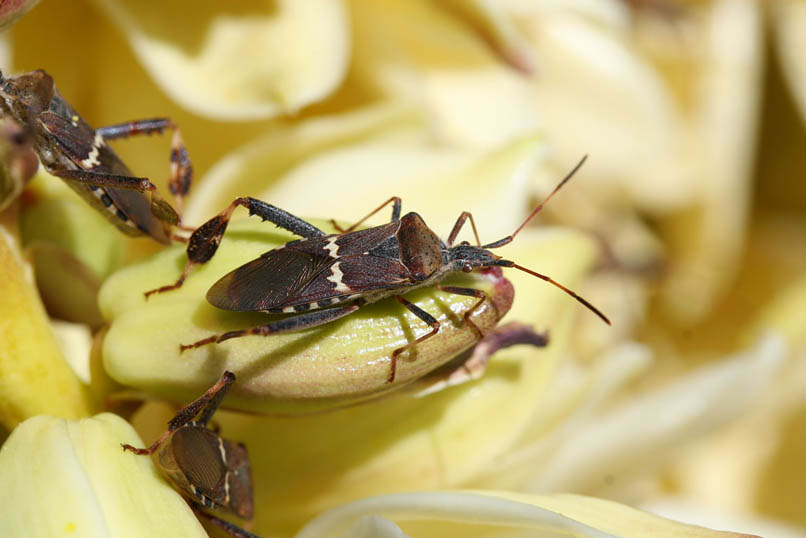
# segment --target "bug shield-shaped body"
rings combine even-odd
[[[56,175],[64,171],[83,171],[132,178],[132,173],[108,145],[102,136],[91,127],[64,99],[55,87],[52,77],[43,71],[39,70],[6,79],[0,72],[0,106],[4,115],[13,119],[29,131],[32,141],[32,145],[42,164],[48,171]],[[170,222],[158,219],[153,213],[150,197],[134,190],[104,187],[78,181],[65,182],[120,230],[128,235],[136,236],[145,234],[162,243],[170,244]]]
[[[176,430],[152,455],[156,464],[167,478],[184,494],[192,500],[210,509],[232,512],[241,518],[248,520],[252,519],[254,511],[252,496],[252,483],[248,457],[246,449],[242,444],[234,443],[222,438],[212,431],[196,423],[191,423]]]
[[[227,274],[212,286],[207,295],[208,301],[215,306],[229,311],[261,311],[275,313],[303,312],[361,298],[366,304],[389,296],[402,294],[438,282],[447,271],[462,270],[463,263],[451,263],[451,250],[426,225],[417,213],[408,213],[399,220],[380,226],[347,233],[294,241],[271,251]]]

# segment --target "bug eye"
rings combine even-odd
[[[472,272],[473,268],[472,264],[468,262],[466,262],[462,267],[462,271],[467,273]]]
[[[468,246],[471,244],[467,241],[462,241],[460,244],[460,246]]]

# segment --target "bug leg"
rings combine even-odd
[[[386,383],[391,383],[394,381],[396,374],[397,359],[399,355],[411,347],[437,334],[441,324],[431,315],[406,299],[399,295],[395,295],[395,299],[402,304],[411,312],[420,319],[432,327],[432,331],[419,337],[413,341],[408,343],[402,347],[393,351],[391,358],[391,371]]]
[[[50,171],[53,175],[69,181],[74,181],[97,187],[107,187],[111,188],[132,190],[143,193],[149,191],[154,192],[157,188],[146,178],[110,174],[108,173],[83,170],[62,169]]]
[[[59,169],[50,171],[50,173],[67,181],[76,181],[90,186],[94,188],[100,187],[132,190],[143,193],[150,192],[151,196],[151,212],[162,221],[176,226],[179,222],[179,216],[170,204],[160,197],[155,186],[146,178],[118,175],[80,169]]]
[[[200,414],[198,422],[205,426],[220,404],[232,384],[235,380],[235,376],[232,372],[226,371],[219,380],[200,397],[181,409],[170,421],[168,429],[148,448],[140,449],[127,444],[122,444],[124,451],[128,450],[139,455],[147,455],[153,453],[175,431],[190,422],[195,416]]]
[[[487,300],[487,295],[484,291],[471,288],[436,285],[434,287],[442,291],[452,294],[475,297],[479,299],[474,305],[463,314],[464,321],[478,333],[480,339],[485,336],[471,318],[472,314]]]
[[[358,301],[350,305],[313,311],[279,320],[258,327],[233,331],[212,336],[187,345],[180,345],[180,352],[213,343],[219,343],[229,339],[252,335],[259,335],[266,336],[272,334],[292,332],[314,327],[325,324],[345,316],[357,310],[365,303]]]
[[[346,229],[341,228],[334,219],[330,219],[334,228],[340,233],[347,233],[352,231],[391,202],[393,204],[393,208],[391,222],[399,221],[400,217],[402,200],[398,196],[393,196],[350,227]]]
[[[192,502],[192,504],[196,513],[204,517],[213,524],[217,526],[235,538],[260,538],[259,536],[252,533],[223,519],[217,517],[204,511],[204,507],[198,503]]]
[[[297,235],[308,239],[322,236],[325,233],[306,221],[272,205],[250,197],[241,197],[234,200],[226,209],[197,228],[189,238],[186,252],[188,260],[182,274],[175,283],[144,292],[146,298],[153,294],[178,289],[183,283],[194,266],[205,263],[211,259],[216,252],[233,212],[239,205],[248,209],[250,216],[257,215],[264,221],[268,221]]]
[[[447,240],[447,246],[451,247],[467,219],[469,219],[473,230],[477,245],[481,247],[481,244],[475,223],[471,213],[464,210],[457,220]]]
[[[171,120],[167,118],[156,118],[135,121],[103,127],[96,129],[96,133],[100,134],[105,140],[110,140],[144,134],[161,134],[166,130],[173,131],[171,146],[171,177],[169,181],[169,187],[176,201],[180,213],[183,205],[183,201],[190,187],[193,177],[193,167],[181,133],[177,125]]]
[[[467,360],[455,369],[450,371],[425,389],[416,394],[421,397],[433,393],[448,387],[464,383],[470,380],[479,379],[483,374],[492,355],[502,349],[521,344],[530,345],[536,347],[544,347],[548,345],[549,339],[547,332],[536,332],[531,326],[517,322],[513,322],[496,327],[475,345]]]

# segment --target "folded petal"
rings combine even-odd
[[[0,450],[0,535],[48,538],[54,536],[129,537],[154,536],[201,537],[207,536],[185,501],[160,476],[150,458],[122,451],[121,442],[142,447],[142,442],[129,424],[117,416],[107,413],[73,422],[44,415],[31,418],[18,426]]]
[[[356,530],[366,528],[368,517],[375,518],[375,528],[384,529],[379,536],[390,537],[401,536],[388,527],[382,528],[378,517],[394,522],[407,535],[422,537],[455,536],[491,537],[496,536],[547,536],[660,538],[665,537],[718,538],[751,538],[746,534],[711,530],[669,520],[610,501],[575,495],[554,495],[550,496],[522,495],[494,491],[439,492],[404,493],[367,498],[335,508],[317,517],[296,534],[296,538],[315,538],[329,536],[346,537]]]
[[[18,242],[12,234],[16,212],[8,210],[0,216],[0,288],[0,424],[10,429],[23,420],[34,415],[45,413],[72,418],[85,416],[90,412],[84,389],[66,361],[55,339],[45,312],[33,283],[30,269],[23,259]]]
[[[348,60],[349,44],[347,15],[341,1],[318,0],[266,2],[256,1],[234,7],[213,3],[206,7],[195,2],[173,2],[169,4],[152,4],[128,0],[95,2],[118,25],[142,63],[162,88],[178,102],[195,113],[222,120],[242,120],[266,118],[295,111],[328,95],[342,81]]]

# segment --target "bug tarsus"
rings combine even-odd
[[[397,367],[397,360],[400,354],[408,349],[437,334],[440,328],[440,323],[431,315],[413,303],[409,301],[400,295],[395,295],[394,298],[403,305],[411,312],[420,319],[432,327],[430,332],[423,335],[392,352],[390,364],[390,374],[385,383],[391,383],[395,380]]]

